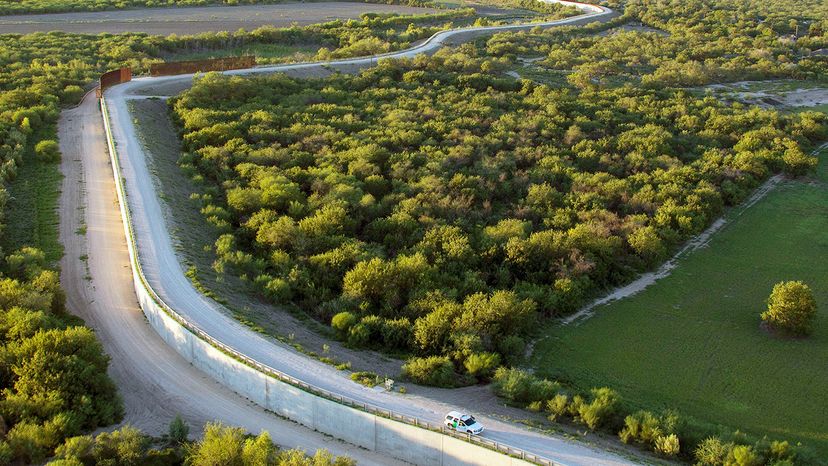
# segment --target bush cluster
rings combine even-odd
[[[197,466],[352,466],[357,463],[349,458],[332,455],[325,450],[318,450],[312,457],[301,450],[281,450],[273,444],[267,431],[255,436],[249,435],[242,429],[223,425],[219,423],[209,423],[205,426],[201,440],[193,442],[188,439],[189,427],[178,418],[170,424],[169,434],[161,439],[152,439],[131,426],[126,426],[112,432],[105,432],[93,437],[88,435],[69,438],[55,449],[55,458],[46,464],[54,466],[113,465]]]
[[[521,369],[500,367],[495,373],[492,385],[494,392],[511,404],[523,407],[533,412],[544,412],[551,422],[570,422],[584,426],[590,430],[617,434],[623,443],[637,445],[666,458],[690,460],[704,466],[754,466],[769,465],[818,464],[808,451],[799,445],[793,446],[786,441],[770,440],[763,438],[751,444],[746,436],[738,432],[728,433],[720,426],[710,426],[679,415],[676,411],[667,410],[659,414],[644,410],[631,412],[615,391],[607,387],[593,388],[587,394],[565,388],[561,383],[538,377]]]

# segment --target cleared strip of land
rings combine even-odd
[[[433,9],[394,5],[353,2],[317,2],[311,3],[288,3],[268,5],[250,5],[227,7],[160,8],[96,12],[0,16],[0,33],[24,33],[59,31],[74,33],[109,33],[142,32],[155,35],[177,34],[182,35],[221,31],[235,31],[241,28],[250,30],[267,25],[281,27],[293,24],[305,25],[335,20],[356,18],[365,13],[375,13],[420,14],[438,11]]]

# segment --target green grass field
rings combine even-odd
[[[63,247],[59,240],[59,214],[57,209],[59,200],[62,177],[58,164],[41,162],[35,159],[32,148],[30,146],[24,156],[23,162],[18,168],[17,177],[7,185],[9,198],[4,215],[5,223],[3,234],[0,238],[0,246],[3,254],[8,254],[22,247],[29,246],[41,249],[46,255],[47,261],[55,267],[63,254]],[[31,140],[36,141],[42,138],[54,138],[52,131],[34,136]]]
[[[645,409],[672,408],[701,420],[721,424],[750,433],[802,442],[816,450],[819,456],[828,457],[828,237],[828,153],[824,150],[816,176],[802,181],[786,181],[716,234],[708,246],[685,256],[671,275],[635,296],[597,308],[595,316],[577,326],[554,326],[536,346],[533,362],[539,374],[569,381],[581,388],[604,385],[616,388],[626,400]],[[759,329],[759,315],[774,284],[780,280],[803,280],[814,289],[819,308],[813,334],[805,340],[774,339]]]

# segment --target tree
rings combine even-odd
[[[244,429],[224,426],[220,423],[208,423],[205,427],[203,439],[189,448],[186,464],[193,466],[247,466],[243,461],[244,439]]]
[[[171,444],[176,445],[181,445],[187,442],[189,434],[189,427],[181,417],[180,415],[176,415],[176,417],[170,422],[168,430],[168,439]]]
[[[806,335],[810,333],[812,325],[817,309],[815,298],[809,286],[800,281],[786,281],[775,285],[768,300],[768,309],[760,315],[762,320],[773,329],[797,336]]]

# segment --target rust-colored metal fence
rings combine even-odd
[[[242,56],[238,57],[230,57],[191,61],[185,61],[154,64],[150,65],[150,75],[155,76],[185,74],[214,71],[223,71],[237,69],[249,68],[255,66],[256,60],[254,56]]]
[[[100,76],[99,82],[99,86],[96,92],[98,97],[100,98],[104,90],[114,85],[130,81],[132,78],[132,73],[130,68],[121,68],[116,70],[110,71]]]

